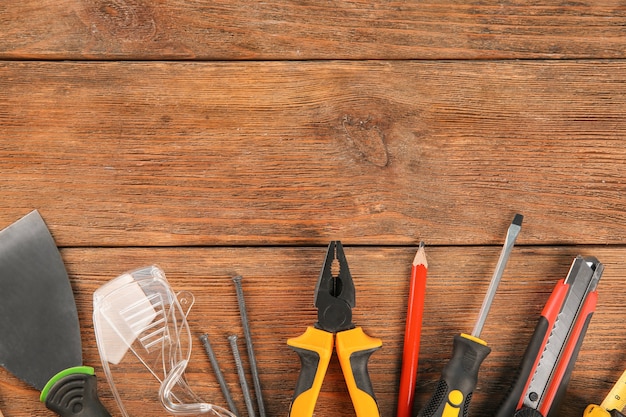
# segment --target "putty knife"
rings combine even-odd
[[[46,225],[37,211],[33,211],[0,232],[0,364],[17,377],[40,391],[40,400],[51,410],[64,417],[111,417],[98,398],[94,369],[82,365],[82,350],[77,310],[72,290],[66,270],[57,247]]]

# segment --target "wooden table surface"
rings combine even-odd
[[[78,306],[85,363],[97,368],[100,398],[116,417],[120,415],[100,364],[91,318],[93,290],[129,269],[156,263],[164,269],[174,289],[193,291],[197,302],[188,316],[194,344],[187,375],[195,393],[209,402],[226,405],[198,337],[207,332],[240,410],[245,409],[226,335],[242,333],[232,276],[241,274],[268,417],[286,416],[301,364],[286,342],[317,320],[312,298],[328,241],[342,240],[358,292],[354,320],[370,335],[383,339],[383,348],[372,355],[369,368],[382,417],[395,416],[410,267],[418,242],[426,241],[429,266],[416,401],[424,405],[450,355],[453,334],[471,331],[494,269],[509,222],[518,211],[526,217],[482,335],[493,350],[483,365],[469,416],[492,416],[511,381],[539,314],[557,280],[564,278],[575,255],[596,256],[605,266],[597,305],[559,416],[579,417],[588,403],[600,403],[626,366],[626,292],[623,285],[626,267],[626,6],[615,0],[589,2],[463,1],[406,2],[382,1],[270,1],[24,0],[0,4],[0,229],[37,208],[50,228],[67,267]],[[0,408],[5,416],[53,416],[38,400],[38,393],[8,373],[0,371]],[[316,416],[355,416],[336,358],[332,360],[316,409]],[[135,393],[149,403],[156,395],[139,379]]]

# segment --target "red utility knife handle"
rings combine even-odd
[[[534,394],[527,391],[547,342],[548,338],[567,295],[569,287],[562,278],[556,285],[542,312],[530,342],[523,357],[519,372],[519,375],[508,396],[502,404],[495,417],[510,417],[522,414],[529,416],[545,417],[549,416],[551,410],[556,409],[566,389],[585,334],[597,302],[597,291],[593,291],[588,294],[564,348],[564,352],[561,358],[539,407],[535,410],[523,405],[527,396]]]

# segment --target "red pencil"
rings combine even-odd
[[[421,242],[412,265],[408,302],[402,363],[398,401],[397,417],[411,417],[414,399],[414,394],[416,382],[422,322],[428,265],[426,259],[424,248],[424,242]]]

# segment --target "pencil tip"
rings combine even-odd
[[[428,266],[425,254],[425,248],[424,250],[425,245],[423,241],[421,241],[419,245],[418,249],[413,262],[413,265],[417,266],[418,265],[423,265],[427,267],[429,267]]]

